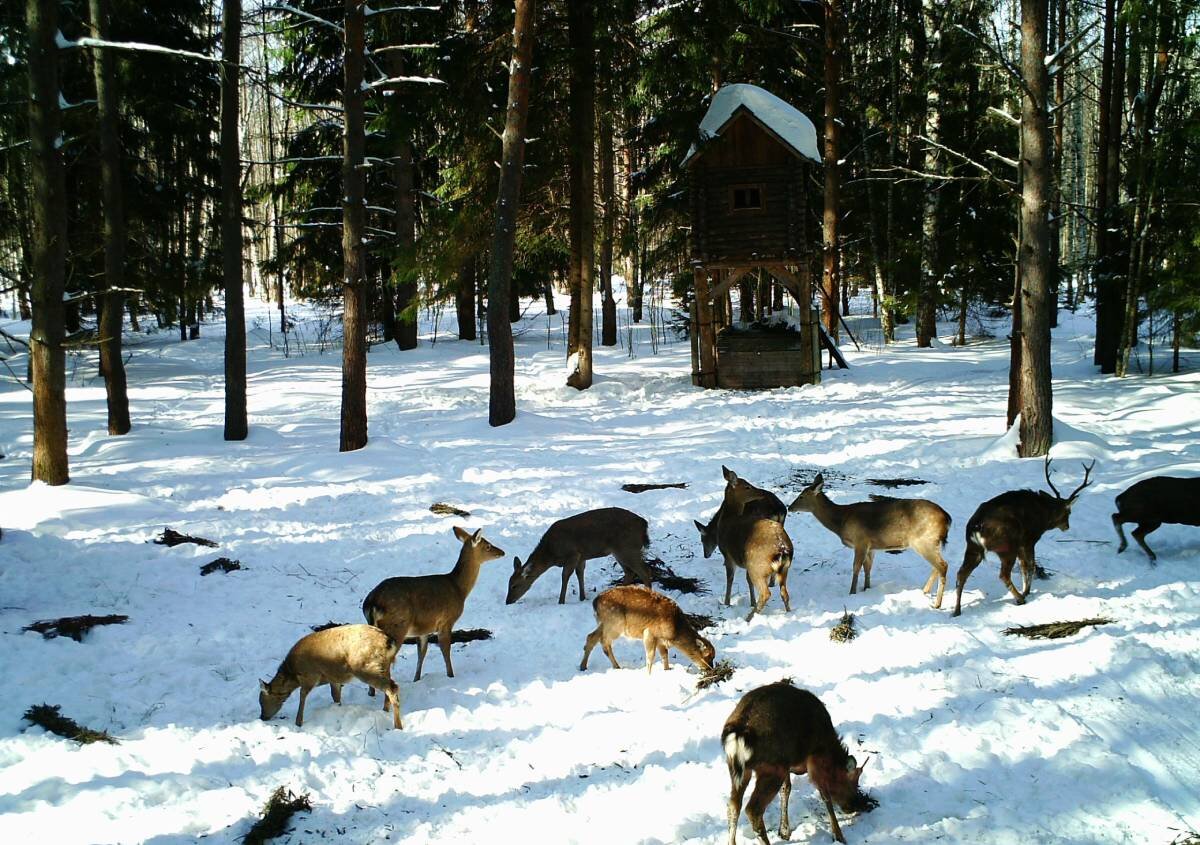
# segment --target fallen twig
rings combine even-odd
[[[117,740],[104,731],[96,731],[80,725],[70,718],[61,715],[59,705],[44,704],[32,706],[25,711],[23,718],[28,721],[43,728],[49,732],[82,744],[101,742],[112,744],[120,744]]]
[[[265,806],[262,814],[241,841],[247,845],[260,845],[285,833],[294,814],[298,812],[311,812],[312,806],[308,794],[297,796],[291,791],[281,786],[272,793]]]
[[[1009,628],[1002,632],[1008,635],[1017,635],[1035,639],[1058,639],[1074,635],[1085,627],[1104,625],[1114,623],[1113,619],[1099,617],[1076,621],[1067,621]]]
[[[159,537],[152,541],[156,544],[165,545],[169,547],[173,547],[181,544],[190,543],[202,546],[216,548],[218,544],[210,540],[203,538],[180,533],[170,528],[166,528]]]
[[[100,625],[120,624],[128,621],[128,616],[124,615],[113,614],[103,616],[85,615],[65,617],[47,620],[41,620],[23,628],[24,631],[35,631],[42,634],[45,639],[53,639],[61,635],[65,635],[78,642],[82,642],[83,636],[89,632],[91,628]]]

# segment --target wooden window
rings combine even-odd
[[[730,207],[732,211],[761,211],[764,206],[763,199],[764,191],[762,185],[737,185],[731,187],[731,198]]]

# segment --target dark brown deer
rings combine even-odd
[[[702,539],[705,560],[710,558],[714,549],[719,548],[722,554],[726,571],[726,586],[725,605],[730,606],[732,585],[736,568],[744,568],[752,607],[747,620],[762,610],[770,596],[770,585],[774,580],[778,580],[780,595],[786,610],[790,612],[790,596],[787,586],[787,577],[794,554],[792,541],[781,524],[775,520],[748,516],[731,517],[728,513],[720,513],[707,525],[694,521]]]
[[[661,655],[664,670],[669,670],[668,647],[674,647],[700,668],[711,670],[716,651],[710,641],[700,635],[676,602],[666,596],[639,585],[613,587],[597,596],[593,602],[597,628],[587,636],[580,670],[585,672],[592,649],[599,643],[615,670],[620,668],[612,649],[612,642],[623,636],[641,641],[645,648],[647,671],[651,673],[656,654]]]
[[[940,608],[947,580],[948,566],[942,553],[951,523],[951,516],[938,505],[928,500],[872,496],[870,501],[840,505],[833,502],[823,491],[823,474],[818,474],[812,483],[801,492],[788,508],[792,512],[810,512],[827,529],[838,535],[843,545],[854,550],[853,571],[849,594],[856,594],[860,569],[864,574],[863,590],[869,589],[875,551],[896,552],[912,549],[930,564],[932,571],[923,589],[929,595],[936,580],[939,584],[933,607]]]
[[[306,700],[312,688],[325,684],[330,686],[333,701],[340,706],[342,685],[355,678],[385,693],[384,709],[392,711],[394,728],[402,729],[399,688],[389,675],[400,642],[371,625],[356,624],[338,626],[309,634],[298,641],[290,650],[270,682],[260,680],[260,718],[267,721],[275,716],[292,693],[299,687],[300,694],[296,720],[297,728],[302,726]]]
[[[587,560],[612,555],[624,569],[626,580],[638,579],[648,588],[651,584],[651,573],[645,561],[644,550],[649,544],[648,523],[643,517],[625,509],[613,507],[588,511],[557,521],[549,527],[523,565],[519,557],[514,559],[514,569],[509,581],[506,604],[512,604],[520,599],[540,576],[554,566],[562,567],[562,583],[558,604],[564,604],[571,574],[576,574],[580,601],[585,600],[584,569]]]
[[[505,552],[484,539],[480,529],[472,534],[457,526],[452,530],[462,545],[456,564],[449,573],[420,576],[388,578],[376,586],[363,601],[362,610],[367,621],[385,631],[400,643],[410,636],[418,636],[418,658],[414,682],[420,680],[430,634],[437,633],[448,676],[454,677],[451,659],[451,636],[453,625],[462,615],[466,600],[475,585],[482,563],[505,556]]]
[[[739,476],[727,467],[721,466],[726,483],[722,505],[713,519],[719,519],[720,514],[727,513],[736,516],[744,515],[753,516],[774,520],[782,525],[786,521],[787,509],[776,495],[765,489],[757,487]]]
[[[1047,455],[1044,468],[1047,483],[1053,492],[1053,496],[1042,491],[1020,490],[1005,492],[980,505],[966,525],[966,552],[956,577],[956,602],[953,616],[960,616],[963,588],[969,575],[982,561],[988,551],[994,552],[1000,560],[1000,579],[1010,591],[1018,605],[1024,604],[1030,590],[1036,567],[1035,545],[1045,532],[1053,528],[1068,531],[1071,507],[1083,489],[1090,485],[1090,474],[1095,464],[1086,465],[1083,483],[1064,499],[1050,479],[1050,460]],[[1023,590],[1018,593],[1011,579],[1011,572],[1017,559],[1022,564]]]
[[[1136,522],[1138,527],[1131,532],[1135,540],[1148,555],[1152,564],[1156,561],[1156,556],[1145,541],[1146,536],[1164,524],[1200,525],[1200,477],[1181,477],[1159,476],[1145,479],[1132,485],[1116,497],[1117,513],[1112,514],[1112,521],[1120,539],[1118,553],[1124,552],[1128,544],[1122,527],[1124,523]]]
[[[729,845],[736,845],[736,835],[744,794],[753,773],[756,783],[745,812],[761,845],[770,845],[762,815],[773,798],[782,791],[779,837],[789,839],[791,831],[788,808],[791,789],[790,774],[807,774],[827,808],[834,839],[846,843],[833,808],[835,802],[845,813],[868,812],[878,803],[860,789],[859,782],[866,760],[861,767],[839,739],[826,708],[816,696],[786,680],[752,690],[743,697],[725,723],[722,733],[722,743],[731,781],[731,792],[728,805]]]

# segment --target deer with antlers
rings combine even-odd
[[[994,552],[1001,561],[999,577],[1012,594],[1017,604],[1024,604],[1032,583],[1036,564],[1034,547],[1045,532],[1053,528],[1069,531],[1069,518],[1072,506],[1083,489],[1090,485],[1090,474],[1095,464],[1085,465],[1084,481],[1067,498],[1063,498],[1050,479],[1050,459],[1047,455],[1044,468],[1046,480],[1054,496],[1042,491],[1024,490],[1008,491],[980,505],[968,522],[966,529],[966,552],[956,577],[956,601],[953,616],[960,616],[963,587],[972,571],[981,563],[988,551]],[[1011,572],[1018,558],[1022,567],[1023,587],[1019,592],[1012,583]]]

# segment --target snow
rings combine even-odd
[[[818,163],[822,161],[818,146],[816,130],[811,120],[798,110],[775,95],[757,86],[748,84],[734,84],[724,86],[715,93],[700,126],[701,139],[708,139],[720,134],[724,127],[741,108],[746,109],[800,155]],[[694,144],[681,164],[685,166],[699,150]]]
[[[979,503],[1008,488],[1044,488],[1042,460],[1017,460],[1004,424],[1008,344],[1001,338],[940,350],[917,349],[910,333],[884,353],[845,351],[851,369],[825,372],[821,385],[750,393],[692,388],[687,342],[665,340],[652,355],[648,326],[634,327],[635,349],[595,349],[595,386],[581,393],[564,385],[562,321],[531,308],[516,329],[517,421],[500,429],[487,426],[487,348],[424,329],[418,350],[376,345],[369,354],[370,444],[358,453],[338,454],[340,354],[295,345],[323,316],[298,307],[290,359],[268,344],[269,304],[247,297],[250,438],[237,444],[222,441],[222,326],[205,324],[201,339],[181,344],[171,330],[130,338],[131,434],[106,435],[104,389],[90,351],[68,361],[71,485],[29,485],[30,394],[9,379],[0,384],[0,631],[0,842],[238,842],[275,786],[310,793],[314,807],[281,842],[725,843],[728,779],[718,738],[723,721],[746,690],[787,676],[821,696],[853,755],[870,757],[863,783],[881,804],[873,813],[841,819],[848,842],[1163,843],[1200,826],[1200,532],[1166,525],[1150,537],[1160,562],[1152,567],[1136,547],[1117,557],[1110,519],[1115,494],[1152,473],[1200,474],[1200,374],[1118,380],[1093,374],[1088,316],[1062,312],[1054,354],[1055,484],[1070,491],[1095,457],[1094,484],[1076,502],[1069,532],[1046,534],[1037,553],[1053,578],[1035,583],[1028,605],[1014,607],[990,558],[967,583],[962,617],[953,620],[953,578],[942,610],[932,610],[919,591],[929,569],[913,552],[879,557],[871,590],[847,596],[852,554],[808,514],[790,514],[792,613],[775,597],[747,624],[744,579],[736,579],[733,608],[720,606],[721,561],[703,559],[692,519],[707,521],[722,499],[721,463],[790,501],[803,485],[794,472],[827,469],[827,492],[841,503],[884,491],[866,479],[915,476],[930,483],[899,492],[939,501],[955,519],[945,556],[957,570],[967,518]],[[639,642],[618,641],[619,672],[596,655],[587,673],[577,668],[593,613],[573,595],[557,606],[557,571],[546,574],[517,605],[503,604],[512,555],[526,557],[549,522],[591,507],[623,505],[649,518],[652,550],[680,574],[704,578],[709,595],[675,595],[685,609],[718,618],[709,638],[738,668],[730,681],[697,693],[688,663],[646,676]],[[361,622],[361,599],[383,577],[449,570],[459,549],[451,526],[479,528],[509,556],[485,565],[459,626],[490,628],[495,639],[455,647],[456,678],[448,679],[435,648],[414,685],[415,648],[402,648],[393,674],[402,687],[405,731],[397,731],[361,684],[348,685],[340,708],[320,689],[309,700],[303,729],[294,728],[295,695],[272,722],[258,720],[257,687],[301,635],[324,621]],[[122,744],[79,747],[22,721],[25,708],[47,701],[88,727],[109,730]],[[33,620],[90,612],[128,614],[128,624],[97,628],[81,643],[21,632]],[[829,842],[824,808],[804,777],[792,798],[793,842]],[[1005,637],[1006,626],[1094,616],[1116,621],[1059,641]],[[216,550],[149,543],[166,526],[219,541]],[[840,645],[827,636],[844,607],[857,615],[859,639]],[[608,559],[587,566],[588,597],[618,574]],[[245,570],[199,578],[197,567],[221,555],[240,560]],[[621,483],[686,481],[689,488],[625,494]],[[430,514],[434,501],[470,510],[467,520]],[[6,331],[25,337],[29,324],[0,320]],[[753,841],[743,814],[739,841]]]

